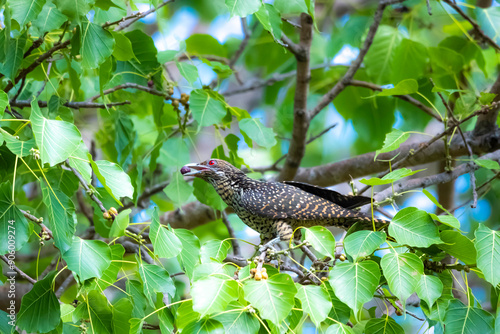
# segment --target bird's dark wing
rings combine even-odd
[[[266,218],[277,219],[312,220],[317,220],[328,219],[338,217],[355,217],[359,216],[356,212],[349,210],[321,197],[291,185],[281,183],[265,182],[261,182],[258,187],[242,190],[240,206],[252,215]]]
[[[284,181],[284,183],[301,189],[307,192],[323,198],[344,208],[349,209],[353,209],[370,203],[372,198],[363,196],[356,196],[344,195],[332,190],[304,183],[292,181]]]

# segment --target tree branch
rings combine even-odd
[[[474,30],[479,37],[492,47],[498,51],[500,51],[500,47],[499,45],[495,43],[495,41],[485,34],[478,24],[467,15],[458,5],[453,2],[449,0],[442,0],[451,7],[461,16],[467,21],[471,24]]]
[[[474,130],[474,135],[476,136],[483,135],[490,132],[490,131],[494,131],[497,127],[497,121],[498,113],[500,108],[500,104],[497,104],[495,108],[489,113],[478,117]],[[497,94],[493,101],[496,102],[500,102],[500,73],[490,90],[490,93]]]
[[[86,192],[94,202],[98,205],[100,209],[103,213],[107,211],[103,204],[97,197],[89,187],[82,175],[74,168],[71,166],[68,160],[66,160],[66,162],[67,166],[63,165],[60,166],[65,170],[71,171],[78,178],[80,183]]]
[[[278,181],[290,180],[294,178],[301,161],[305,153],[307,131],[309,127],[309,116],[307,110],[307,99],[309,87],[310,73],[309,60],[310,62],[310,50],[312,39],[312,35],[313,21],[311,16],[305,13],[301,13],[301,21],[300,42],[297,48],[292,51],[296,57],[297,63],[297,69],[296,84],[294,100],[294,118],[292,136],[287,156],[283,168],[278,177]]]
[[[425,177],[401,181],[376,194],[373,199],[380,202],[392,196],[393,196],[393,189],[395,194],[397,194],[409,190],[419,188],[425,188],[437,184],[449,182],[464,174],[478,169],[479,167],[473,163],[465,163],[458,166],[451,172],[445,172]],[[500,149],[493,152],[485,155],[482,158],[500,161]],[[362,211],[367,212],[369,209],[369,205],[363,208]]]
[[[368,31],[363,47],[361,48],[357,57],[352,63],[350,67],[342,79],[340,79],[330,91],[322,97],[318,104],[310,111],[311,119],[317,115],[342,92],[354,76],[360,67],[364,59],[364,58],[372,44],[376,33],[381,22],[385,8],[389,5],[402,2],[405,0],[399,0],[387,1],[381,0],[375,13],[373,22]]]
[[[228,65],[229,65],[232,69],[242,54],[248,44],[251,35],[248,26],[247,21],[245,17],[241,17],[241,20],[242,30],[244,34],[244,37],[239,47],[230,60]]]
[[[156,89],[134,83],[123,83],[125,84],[118,85],[112,88],[103,91],[103,96],[106,95],[110,94],[119,90],[130,88],[141,90],[157,96],[161,96],[165,98],[169,98],[170,96],[168,93],[156,90]],[[94,101],[100,97],[102,95],[99,94],[92,97],[91,97],[90,101]]]
[[[397,95],[393,97],[395,97],[412,104],[440,122],[442,121],[441,117],[435,113],[433,109],[427,106],[420,101],[414,98],[409,95]],[[382,87],[372,83],[356,80],[349,80],[348,85],[367,88],[376,91],[382,91],[383,89]]]
[[[53,234],[51,230],[44,224],[43,223],[43,218],[39,218],[31,214],[27,211],[20,209],[21,212],[25,217],[39,225],[42,229],[42,231],[45,231],[48,235],[49,237],[53,239]]]
[[[241,252],[239,244],[234,232],[234,230],[231,225],[228,218],[227,214],[225,212],[221,212],[222,218],[222,220],[228,231],[228,233],[231,239],[231,242],[233,250],[233,254],[238,257],[241,256]]]
[[[98,103],[86,102],[83,101],[79,102],[67,102],[62,105],[73,109],[88,108],[97,108],[104,109],[115,106],[126,105],[131,104],[131,101],[114,102],[106,103]],[[18,101],[10,101],[10,105],[14,107],[31,107],[31,100],[20,100]],[[47,101],[38,101],[38,105],[43,108],[43,107],[47,107],[48,103]]]
[[[7,264],[10,269],[15,271],[16,272],[22,277],[27,280],[32,284],[35,284],[37,281],[32,278],[21,270],[14,264],[13,263],[9,264],[10,260],[7,259],[4,255],[0,255],[0,258]]]
[[[176,1],[174,0],[166,0],[159,4],[156,8],[154,7],[144,12],[139,12],[131,16],[129,21],[127,21],[120,25],[116,30],[117,31],[123,30],[124,29],[128,27],[132,24],[150,14],[157,11],[158,10],[169,3]],[[119,23],[121,22],[111,22],[114,24]],[[109,23],[105,23],[105,25],[107,24]],[[108,26],[111,25],[110,23]]]

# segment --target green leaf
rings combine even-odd
[[[356,261],[361,258],[364,258],[372,254],[386,239],[386,235],[384,232],[370,231],[357,231],[347,236],[344,240],[344,246],[346,253],[352,257],[354,261]]]
[[[158,161],[166,166],[175,168],[178,170],[184,165],[190,161],[189,149],[185,142],[182,138],[171,138],[164,143],[160,151],[160,155]]]
[[[207,315],[224,311],[230,302],[238,299],[238,285],[236,281],[231,279],[222,279],[214,277],[208,277],[203,279],[200,279],[192,283],[191,293],[193,300],[193,310],[200,313],[201,317]]]
[[[322,286],[307,285],[303,285],[296,283],[297,293],[296,297],[301,301],[303,311],[307,313],[314,324],[319,327],[321,322],[322,322],[327,318],[332,307],[332,302],[328,293]]]
[[[8,95],[4,91],[0,91],[0,119],[3,118],[5,108],[7,108],[10,104]]]
[[[400,45],[396,48],[390,73],[392,82],[399,82],[405,79],[414,79],[416,80],[424,76],[428,62],[428,54],[427,49],[423,44],[407,39],[403,39]]]
[[[379,282],[381,276],[379,267],[377,263],[373,261],[361,261],[363,262],[351,263],[346,263],[346,262],[337,264],[330,273],[329,278],[329,282],[336,296],[344,303],[354,310],[354,314],[357,319],[358,315],[358,312],[364,304],[372,299]]]
[[[255,118],[246,118],[239,121],[240,131],[243,131],[248,137],[254,141],[259,145],[266,148],[270,148],[276,145],[277,142],[275,138],[275,134],[272,128],[268,128],[263,125],[259,119]]]
[[[275,40],[280,40],[282,33],[282,21],[279,13],[273,5],[265,3],[260,8],[255,14],[256,17],[266,30],[269,31]]]
[[[391,67],[395,58],[396,51],[401,43],[403,38],[398,29],[387,25],[380,25],[375,36],[373,43],[365,57],[364,62],[367,70],[367,74],[372,78],[373,82],[379,84],[385,84],[390,83]]]
[[[419,172],[424,170],[425,169],[413,171],[407,168],[402,168],[391,172],[383,177],[381,178],[375,177],[368,179],[363,179],[359,181],[362,183],[371,186],[389,184],[399,180],[405,177],[413,175]]]
[[[464,60],[462,56],[458,53],[450,49],[441,47],[428,47],[429,54],[431,61],[432,70],[438,74],[451,74],[451,75],[460,73],[464,65]]]
[[[389,234],[396,239],[398,243],[416,247],[428,247],[434,244],[441,244],[442,242],[439,236],[438,228],[428,213],[413,207],[409,207],[401,210],[396,214],[389,226]]]
[[[176,62],[176,65],[181,75],[192,85],[195,83],[199,76],[197,67],[191,64],[183,62]]]
[[[116,281],[118,272],[122,267],[122,262],[118,262],[123,260],[123,256],[125,252],[124,247],[120,244],[109,245],[111,253],[111,263],[109,267],[104,271],[102,275],[97,281],[97,285],[103,290],[109,286]]]
[[[58,28],[65,22],[69,19],[58,10],[56,6],[51,2],[47,2],[43,7],[41,12],[36,19],[32,22],[33,26],[37,28],[40,35]]]
[[[89,334],[112,334],[113,318],[113,314],[111,308],[109,307],[107,298],[96,290],[93,290],[88,293],[87,300],[79,304],[73,314],[73,321],[76,322],[83,319],[88,319],[89,325]]]
[[[42,280],[35,283],[30,291],[23,296],[20,309],[17,318],[16,325],[21,329],[29,333],[36,332],[46,333],[56,328],[60,322],[60,318],[61,316],[59,302],[52,288],[52,283],[56,272],[51,272]]]
[[[383,318],[377,319],[371,319],[366,323],[365,330],[365,334],[404,334],[405,332],[403,328],[392,318],[384,314]]]
[[[8,245],[12,245],[12,240],[15,240],[15,250],[21,249],[26,243],[31,233],[30,225],[20,210],[16,206],[12,199],[12,184],[8,181],[0,184],[0,254],[5,254],[9,253],[9,250],[14,250]]]
[[[136,57],[133,50],[131,41],[123,34],[116,32],[111,32],[113,38],[115,42],[114,48],[112,54],[118,61],[127,61]]]
[[[494,326],[495,318],[488,312],[479,308],[465,306],[460,300],[455,299],[450,302],[444,321],[447,333],[469,333],[494,334]]]
[[[483,224],[479,224],[479,226],[475,232],[475,245],[477,252],[477,266],[482,272],[486,281],[490,282],[495,288],[500,282],[500,234],[498,231],[494,231],[490,229]]]
[[[443,289],[443,284],[439,278],[434,276],[428,275],[422,275],[419,282],[416,287],[416,292],[419,297],[425,301],[429,307],[432,307],[438,298],[442,295]]]
[[[304,0],[275,0],[274,5],[279,12],[283,14],[292,14],[290,13],[296,14],[304,12],[307,13],[308,9],[306,4]]]
[[[113,333],[129,333],[130,327],[129,321],[132,317],[132,310],[133,306],[131,301],[126,298],[120,298],[117,302],[113,304],[112,311],[112,323]]]
[[[185,300],[179,307],[176,312],[176,325],[179,330],[184,330],[185,327],[190,324],[197,321],[200,317],[199,313],[195,312],[193,309],[193,305],[192,300]]]
[[[354,334],[354,330],[349,327],[343,324],[339,323],[336,323],[327,328],[325,334]]]
[[[76,221],[74,204],[69,197],[59,190],[49,188],[49,187],[42,183],[42,187],[43,202],[47,208],[47,210],[49,221],[49,227],[52,231],[54,239],[55,246],[63,253],[69,249],[73,242],[73,236],[75,232]]]
[[[376,151],[376,154],[374,160],[376,160],[377,156],[381,153],[389,152],[399,148],[399,146],[409,138],[410,134],[397,129],[393,129],[390,133],[387,134],[382,148]]]
[[[111,251],[109,246],[101,240],[84,240],[75,236],[71,246],[62,256],[67,263],[68,268],[76,273],[79,277],[81,281],[94,277],[101,277],[104,271],[108,268],[111,263]]]
[[[212,318],[218,321],[223,325],[225,330],[225,334],[238,334],[242,333],[249,334],[257,334],[260,328],[260,324],[256,317],[251,313],[247,310],[245,310],[243,305],[242,305],[237,302],[231,302],[228,307],[228,311],[231,310],[236,310],[233,312],[229,312],[218,315]]]
[[[225,209],[227,205],[218,194],[212,185],[196,177],[193,181],[193,185],[194,189],[193,193],[196,198],[202,203],[206,205],[210,206],[217,210],[221,211]]]
[[[423,274],[424,267],[421,259],[417,255],[410,253],[401,253],[391,252],[384,256],[381,261],[381,266],[390,289],[392,293],[402,301],[403,305],[408,297],[416,291],[416,288]]]
[[[85,16],[89,10],[90,5],[88,0],[75,0],[71,1],[63,0],[53,0],[58,9],[72,21],[76,23],[80,23],[81,17]]]
[[[208,126],[220,123],[226,114],[226,110],[224,104],[216,99],[210,95],[208,91],[201,89],[196,89],[191,92],[190,99],[190,109],[192,113],[194,118],[199,125],[198,129],[204,126]]]
[[[479,101],[481,105],[490,105],[493,101],[496,96],[496,94],[484,92],[480,92],[480,96]]]
[[[227,57],[227,52],[225,48],[217,39],[212,36],[208,34],[193,34],[185,40],[186,44],[186,50],[189,54],[201,56],[206,55],[213,55],[221,57]]]
[[[413,94],[417,92],[418,92],[418,84],[416,80],[412,79],[407,79],[400,82],[393,88],[389,89],[385,89],[381,92],[376,95],[381,96],[387,96],[402,95]]]
[[[173,174],[169,184],[164,190],[165,193],[175,205],[177,207],[179,207],[187,201],[193,192],[194,188],[185,181],[183,175],[177,172]]]
[[[150,238],[152,242],[154,248],[154,252],[157,256],[165,258],[169,258],[177,256],[181,252],[183,248],[182,244],[178,237],[169,229],[164,226],[160,224],[158,209],[156,206],[153,210],[151,223],[150,228]]]
[[[9,4],[12,11],[12,18],[18,22],[21,27],[21,30],[24,30],[24,26],[35,19],[41,12],[46,0],[17,0],[15,1],[11,1]]]
[[[113,221],[109,235],[110,238],[120,237],[125,235],[125,231],[128,226],[130,221],[130,217],[129,216],[132,210],[131,209],[127,209],[122,211],[117,215]]]
[[[82,67],[88,69],[94,69],[99,67],[106,59],[110,57],[113,52],[115,42],[111,33],[97,24],[85,20],[80,27],[81,30],[80,34],[81,40],[80,53],[82,57]]]
[[[497,170],[500,169],[500,166],[498,162],[493,160],[483,159],[475,159],[474,162],[478,165],[485,168],[493,170]]]
[[[260,8],[261,4],[262,4],[260,0],[225,0],[226,7],[229,9],[231,16],[238,16],[245,17],[256,12]]]
[[[277,326],[287,317],[294,305],[294,297],[297,291],[292,279],[288,274],[278,274],[270,277],[271,278],[258,281],[252,280],[246,281],[243,287],[246,300],[250,302],[259,312],[261,317],[269,320]]]
[[[79,131],[74,124],[65,121],[49,120],[43,117],[39,107],[36,98],[33,98],[31,105],[31,110],[32,112],[30,118],[35,139],[40,152],[40,156],[43,164],[48,163],[51,167],[67,159],[78,147],[82,139]]]
[[[335,239],[331,232],[326,228],[322,226],[314,226],[309,228],[305,228],[305,240],[309,242],[313,248],[317,251],[322,255],[327,256],[331,258],[335,258],[335,252],[336,244]]]
[[[71,167],[75,168],[85,180],[87,184],[91,184],[92,168],[88,160],[88,150],[86,146],[82,141],[79,145],[77,148],[70,156],[68,160]]]
[[[212,262],[212,258],[221,263],[226,257],[228,252],[231,247],[231,243],[227,240],[209,240],[202,245],[201,250],[201,263],[207,263]]]
[[[159,266],[154,264],[150,264],[140,263],[138,270],[143,283],[143,287],[145,296],[149,299],[151,305],[154,305],[153,296],[155,296],[155,293],[161,293],[168,294],[172,297],[174,296],[176,291],[175,286],[173,281],[166,270]]]
[[[188,277],[192,279],[194,267],[199,263],[200,259],[200,244],[198,239],[193,232],[185,229],[180,229],[178,228],[173,230],[174,234],[178,237],[182,244],[182,250],[177,258],[183,267]]]
[[[440,232],[440,237],[443,242],[442,244],[438,244],[437,246],[444,251],[452,256],[457,258],[466,264],[471,265],[476,263],[476,250],[472,241],[467,237],[456,231],[444,230]]]
[[[25,141],[21,141],[15,137],[7,133],[4,133],[3,136],[4,141],[5,139],[6,145],[12,153],[21,157],[25,157],[31,153],[30,150],[36,146],[35,141],[36,140],[32,139]]]
[[[92,169],[99,180],[106,190],[120,204],[122,203],[118,200],[122,197],[127,197],[131,199],[133,198],[134,189],[131,183],[129,175],[125,173],[119,165],[106,160],[93,161],[90,155],[87,155],[91,163]]]
[[[224,328],[220,322],[216,320],[210,319],[202,319],[200,320],[189,324],[184,328],[183,332],[188,333],[211,334],[224,334]]]
[[[431,213],[430,214],[431,218],[434,220],[436,220],[444,224],[453,228],[458,229],[460,228],[460,223],[458,219],[452,215],[446,215],[448,214],[442,215],[438,215]]]
[[[27,42],[26,33],[16,38],[9,38],[4,42],[7,46],[5,49],[5,59],[1,68],[1,72],[9,79],[13,82],[16,76],[18,70],[22,62],[24,53],[24,48]]]

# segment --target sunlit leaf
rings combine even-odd
[[[384,232],[372,231],[357,231],[347,236],[344,240],[344,245],[346,253],[352,257],[355,262],[360,258],[366,257],[374,252],[386,239],[386,235]]]
[[[423,274],[424,267],[421,259],[417,255],[410,253],[405,253],[401,254],[396,252],[391,252],[383,256],[381,262],[381,266],[392,293],[396,296],[404,303],[409,296],[416,291],[416,288]]]
[[[500,234],[498,231],[494,231],[490,229],[483,224],[480,224],[475,232],[475,245],[477,252],[477,266],[482,272],[486,281],[490,282],[495,288],[500,282]]]

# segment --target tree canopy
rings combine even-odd
[[[483,0],[381,0],[377,1],[249,0],[154,0],[145,2],[112,0],[0,0],[0,255],[3,271],[0,275],[0,333],[310,333],[415,333],[433,329],[434,333],[497,333],[500,329],[500,206],[500,130],[498,126],[500,103],[500,1]],[[211,158],[224,159],[257,180],[300,182],[371,197],[371,203],[359,208],[363,214],[392,221],[386,229],[364,230],[356,224],[347,231],[319,226],[301,228],[302,238],[297,245],[280,245],[276,251],[259,252],[260,237],[241,221],[206,181],[182,177],[181,166]]]

